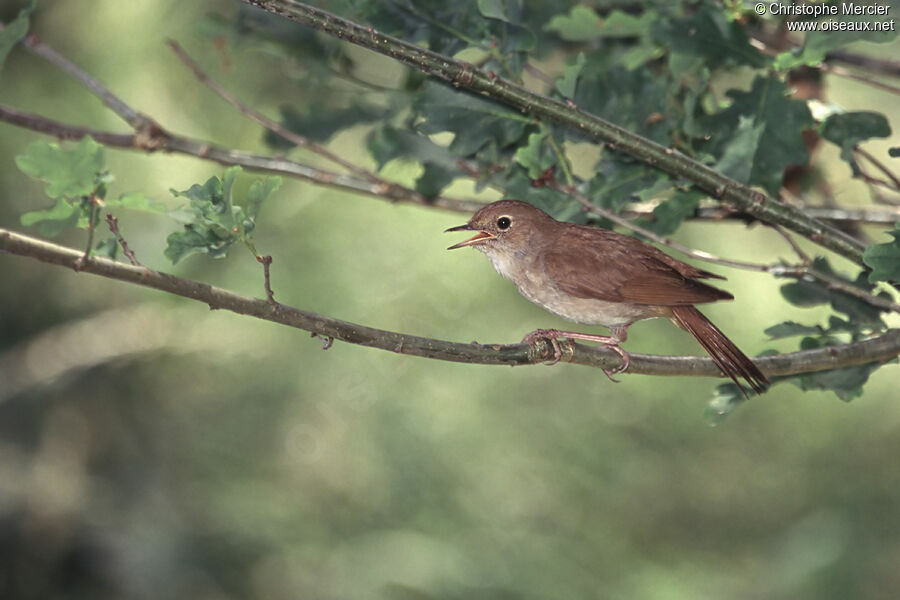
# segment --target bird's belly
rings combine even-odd
[[[527,290],[520,288],[520,292],[533,302],[541,306],[547,310],[563,318],[576,323],[609,327],[624,326],[639,320],[659,316],[651,307],[626,303],[612,302],[595,299],[574,297],[552,289],[531,289]]]

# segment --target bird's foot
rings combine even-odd
[[[554,354],[552,360],[545,362],[548,367],[556,364],[561,360],[562,354],[562,349],[559,340],[564,332],[553,329],[538,329],[524,336],[522,342],[532,344],[539,339],[545,339],[550,342]],[[567,341],[571,348],[571,340]]]
[[[603,346],[612,350],[619,354],[622,359],[622,364],[610,370],[602,369],[611,382],[619,383],[621,382],[612,376],[626,371],[630,365],[630,355],[617,344],[619,343],[614,341],[612,342],[607,342],[602,344]]]

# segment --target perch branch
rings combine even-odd
[[[81,273],[89,273],[162,291],[205,303],[212,309],[221,309],[278,323],[311,332],[317,336],[410,355],[455,362],[498,365],[518,365],[539,363],[550,358],[553,349],[542,339],[532,344],[467,344],[426,338],[371,328],[256,298],[248,297],[204,283],[145,268],[96,257],[82,266]],[[890,330],[879,337],[859,342],[779,355],[758,357],[754,360],[768,376],[784,376],[876,362],[890,361],[900,355],[900,330]],[[68,268],[73,268],[83,253],[78,251],[0,228],[0,251]],[[651,375],[722,376],[709,357],[631,354],[630,372]],[[562,361],[608,369],[619,365],[619,356],[609,349],[573,344],[571,351],[564,352]]]

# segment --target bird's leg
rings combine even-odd
[[[630,356],[619,344],[627,340],[627,331],[629,325],[609,327],[612,336],[603,336],[576,332],[564,331],[553,329],[539,329],[528,334],[523,338],[523,342],[531,343],[537,339],[545,338],[550,341],[554,351],[554,359],[548,365],[556,364],[561,359],[562,353],[558,338],[576,339],[596,342],[616,352],[622,359],[622,365],[611,370],[603,369],[604,372],[611,381],[618,383],[619,381],[613,378],[613,375],[626,371],[630,364]]]

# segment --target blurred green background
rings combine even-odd
[[[10,256],[0,256],[0,597],[5,598],[707,598],[895,598],[900,585],[900,411],[896,365],[879,369],[854,403],[784,384],[744,405],[719,427],[711,428],[701,415],[717,381],[628,375],[615,386],[600,371],[571,365],[509,368],[465,365],[420,359],[339,343],[327,351],[306,333],[220,311],[164,294]],[[565,325],[525,300],[476,251],[445,252],[457,238],[440,232],[467,219],[464,215],[399,205],[288,180],[264,209],[255,235],[258,249],[274,256],[273,287],[280,302],[374,327],[463,342],[513,343],[535,328]],[[211,9],[228,15],[237,2],[44,0],[34,18],[34,29],[44,40],[172,131],[263,154],[262,132],[196,82],[163,43],[168,36],[181,42],[219,80],[258,110],[274,116],[279,105],[316,95],[268,72],[264,54],[222,54],[196,35],[196,22]],[[124,132],[128,129],[79,85],[21,47],[13,52],[0,76],[0,102],[68,122]],[[828,312],[789,307],[778,293],[779,282],[765,275],[718,268],[737,299],[705,310],[748,354],[791,345],[766,341],[762,329],[788,319],[825,320]],[[261,297],[262,273],[250,254],[237,247],[225,261],[194,256],[173,267],[162,256],[166,235],[178,226],[167,218],[120,212],[120,228],[145,265]],[[114,194],[139,190],[174,207],[170,192],[223,172],[219,165],[184,157],[109,151]],[[690,223],[677,232],[678,240],[717,254],[767,263],[791,252],[772,232],[730,223]],[[20,214],[49,204],[39,183],[18,172],[12,159],[40,136],[0,123],[0,225],[33,234],[17,222]],[[887,111],[894,131],[900,131],[897,97],[847,79],[828,78],[827,98],[849,108]],[[635,352],[698,354],[700,347],[666,321],[634,325],[626,348]],[[818,154],[841,202],[864,206],[869,197],[831,147]],[[339,154],[370,166],[362,126],[332,141]],[[393,82],[400,68],[384,58],[359,53],[369,71]],[[384,175],[411,182],[417,167],[391,162]],[[897,134],[866,147],[878,152],[900,144]],[[81,248],[83,231],[62,235],[58,242]],[[862,49],[895,57],[898,45]],[[15,1],[0,8],[5,21],[19,8]]]

